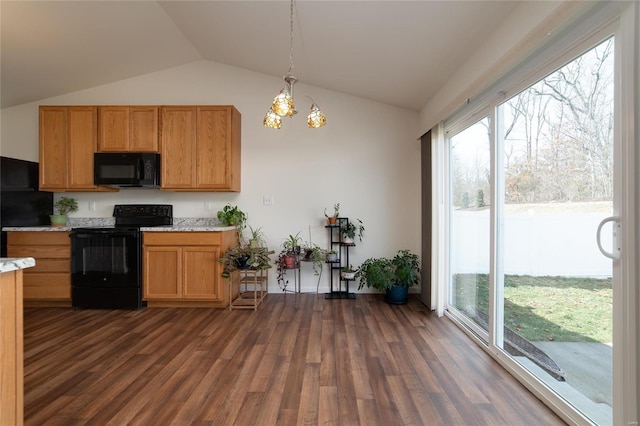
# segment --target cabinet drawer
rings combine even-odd
[[[49,232],[45,231],[35,232],[25,232],[18,231],[14,232],[9,232],[7,236],[7,246],[16,245],[28,245],[32,246],[53,245],[63,245],[70,246],[70,240],[68,232],[53,231]]]
[[[36,259],[36,264],[34,267],[26,269],[24,272],[25,275],[35,273],[64,272],[69,274],[71,269],[70,266],[70,260],[67,256],[67,258],[51,259]]]
[[[187,245],[191,246],[198,245],[220,245],[222,240],[222,232],[145,232],[143,235],[143,245],[151,245],[180,246]]]
[[[52,246],[33,246],[29,247],[25,246],[7,246],[7,252],[10,257],[32,257],[36,259],[36,264],[40,259],[47,258],[67,259],[67,263],[69,260],[71,255],[71,251],[70,247]]]
[[[25,300],[71,300],[71,294],[70,273],[32,273],[24,275],[24,291],[23,295]]]

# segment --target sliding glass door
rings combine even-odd
[[[598,424],[612,424],[613,285],[616,280],[613,271],[614,262],[600,251],[616,252],[617,247],[612,224],[604,219],[615,215],[614,127],[614,39],[610,37],[508,99],[497,101],[488,107],[482,117],[445,129],[448,148],[448,287],[447,308],[449,313],[470,329],[488,348],[494,348],[587,418]]]
[[[504,328],[502,341],[497,343],[521,365],[598,424],[610,424],[612,420],[612,261],[599,251],[596,236],[600,222],[613,215],[614,167],[614,39],[608,39],[498,106],[498,155],[502,155],[498,171],[501,204],[497,206],[501,224],[498,256],[500,261],[498,294]],[[602,245],[612,250],[612,230],[601,233]]]

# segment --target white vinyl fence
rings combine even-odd
[[[504,227],[504,263],[505,273],[512,275],[589,277],[606,278],[611,276],[611,260],[603,256],[598,249],[596,241],[596,231],[600,221],[607,216],[602,213],[539,214],[517,213],[510,213],[505,216]],[[454,212],[454,233],[452,237],[452,265],[454,273],[488,273],[490,243],[489,238],[489,209],[477,211],[458,210]],[[612,238],[612,227],[606,224],[602,232],[602,245],[607,250],[611,250]],[[456,247],[464,247],[464,255],[456,253]]]

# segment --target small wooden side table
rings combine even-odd
[[[239,274],[239,296],[234,300],[230,300],[230,310],[237,309],[251,309],[256,310],[260,304],[268,294],[268,273],[266,269],[250,268],[248,269],[242,269],[238,270]],[[230,287],[229,293],[231,298],[232,291]],[[231,280],[229,280],[229,285],[232,285]]]

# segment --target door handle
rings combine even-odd
[[[619,216],[611,216],[602,220],[598,226],[596,235],[596,239],[598,247],[600,251],[604,256],[613,260],[620,260],[620,248],[618,242],[618,237],[620,229]],[[610,253],[605,250],[602,246],[601,241],[601,231],[604,225],[609,222],[614,222],[613,245],[613,249],[614,253]]]

